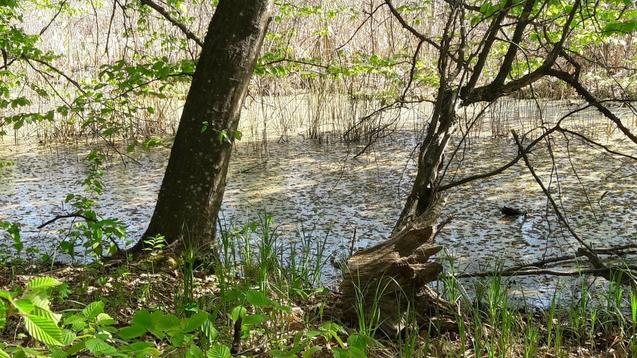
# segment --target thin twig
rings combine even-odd
[[[558,217],[570,233],[580,244],[585,250],[580,253],[588,257],[592,265],[597,269],[601,269],[605,268],[604,264],[602,263],[594,252],[591,246],[589,245],[582,239],[579,236],[570,225],[559,209],[558,205],[533,168],[516,132],[512,129],[512,134],[520,152],[529,171],[544,193]]]
[[[201,47],[203,47],[203,41],[183,24],[174,18],[162,7],[154,2],[150,0],[141,0],[141,3],[148,6],[152,8],[165,18],[168,21],[178,28],[184,33],[186,37],[192,40],[197,43]]]
[[[38,226],[37,229],[41,229],[61,219],[72,218],[81,218],[89,222],[96,222],[96,220],[88,217],[78,212],[73,213],[61,215],[57,215],[57,216]]]

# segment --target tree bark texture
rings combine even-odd
[[[187,241],[197,247],[214,238],[216,221],[224,193],[226,176],[232,149],[232,144],[239,120],[241,108],[271,16],[272,0],[221,0],[210,23],[193,79],[185,104],[153,216],[144,237],[164,235],[168,243]],[[143,246],[141,241],[135,248]]]
[[[441,87],[439,90],[431,121],[427,128],[425,137],[421,145],[417,164],[418,170],[413,186],[393,231],[394,235],[406,228],[410,222],[424,214],[439,197],[437,189],[439,172],[442,167],[446,147],[454,131],[457,122],[455,108],[457,92]]]

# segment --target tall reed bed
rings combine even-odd
[[[42,32],[38,47],[59,56],[52,61],[59,74],[44,65],[18,62],[12,68],[20,81],[11,94],[29,99],[29,104],[3,111],[2,117],[31,112],[42,113],[55,109],[54,119],[30,124],[17,132],[15,138],[34,136],[43,141],[68,141],[76,137],[105,138],[144,138],[174,134],[199,48],[193,41],[186,40],[181,32],[154,11],[135,2],[99,2],[67,1],[44,9],[25,0],[22,10],[24,21],[16,24],[32,35]],[[322,141],[328,140],[324,133],[346,133],[344,141],[368,140],[378,134],[378,129],[405,117],[371,116],[360,123],[361,119],[401,97],[410,77],[410,70],[417,39],[404,30],[380,0],[356,1],[351,0],[317,1],[278,1],[275,17],[263,48],[263,53],[250,88],[247,117],[256,117],[256,121],[243,127],[255,139],[278,139],[300,129],[304,136]],[[162,3],[173,17],[185,25],[199,38],[203,38],[214,7],[208,0]],[[446,2],[437,0],[420,4],[406,4],[399,9],[409,21],[434,38],[442,31]],[[426,46],[416,59],[417,72],[406,99],[433,100],[437,79],[435,73],[436,51]],[[635,54],[632,37],[626,35],[626,41],[607,45],[603,50],[614,63]],[[533,91],[536,96],[553,99],[573,96],[550,84],[541,83]],[[302,93],[313,99],[300,109],[305,112],[301,123],[292,128],[293,116],[288,114],[299,110],[297,101],[288,99]],[[595,80],[595,72],[584,67],[582,81],[594,80],[601,91],[615,82]],[[491,130],[495,137],[507,133],[501,119],[495,118]],[[630,75],[620,81],[629,90]],[[590,48],[591,56],[601,49]],[[427,120],[426,113],[419,120]]]

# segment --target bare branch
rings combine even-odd
[[[441,50],[441,46],[437,43],[420,32],[413,27],[409,24],[407,22],[402,16],[399,11],[395,8],[391,0],[385,0],[385,3],[389,8],[394,17],[398,20],[402,27],[408,31],[418,39],[427,43],[439,50]]]
[[[92,218],[91,218],[84,215],[79,212],[75,212],[75,213],[59,215],[38,226],[37,229],[41,229],[59,220],[69,218],[80,218],[88,222],[95,223],[98,221]],[[112,236],[108,235],[109,241],[114,245],[118,252],[122,252],[121,248]]]
[[[516,132],[513,129],[512,134],[524,161],[529,171],[544,193],[554,210],[554,211],[560,220],[570,233],[580,244],[585,250],[580,253],[587,256],[594,267],[598,269],[606,267],[604,265],[594,252],[591,246],[589,245],[582,239],[579,236],[570,225],[559,209],[559,208],[549,191],[545,186],[542,181],[536,173],[532,166]]]
[[[483,40],[482,50],[480,51],[476,65],[474,67],[472,75],[467,85],[461,90],[464,95],[474,88],[481,74],[498,32],[501,27],[500,25],[508,13],[510,9],[511,0],[508,0],[498,14],[493,20],[489,27]]]
[[[561,123],[568,118],[577,113],[585,110],[591,107],[591,104],[572,110],[561,117],[552,128],[547,129],[544,133],[530,143],[523,151],[518,153],[518,155],[509,162],[489,172],[474,175],[443,185],[438,188],[439,191],[447,190],[457,186],[462,185],[475,180],[484,179],[500,174],[517,163],[521,159],[523,154],[530,153],[533,148],[547,136],[557,131],[563,130]]]
[[[82,94],[86,94],[85,90],[82,87],[79,83],[61,70],[49,63],[45,61],[35,58],[24,58],[27,62],[32,61],[36,62],[43,65],[63,77],[70,83],[78,89]]]
[[[526,0],[524,7],[518,21],[512,38],[499,70],[493,83],[498,86],[503,83],[511,71],[514,61],[518,51],[519,45],[523,37],[524,32],[529,22],[529,18],[534,5],[536,1],[534,0]]]
[[[560,127],[556,130],[563,133],[578,137],[587,142],[604,150],[609,153],[614,155],[623,157],[637,161],[637,157],[624,153],[616,151],[605,145],[591,139],[582,134],[565,128]]]
[[[69,218],[79,218],[83,219],[88,222],[95,222],[97,221],[82,214],[78,212],[75,213],[60,215],[58,215],[51,219],[38,226],[37,229],[41,229],[59,220]]]
[[[201,47],[203,47],[203,41],[183,24],[176,19],[171,16],[165,9],[158,4],[150,0],[140,0],[142,4],[150,7],[156,11],[172,24],[180,29],[184,33],[187,38],[192,40],[197,43]]]
[[[39,32],[39,34],[40,36],[44,34],[48,29],[54,21],[55,21],[62,11],[67,2],[67,0],[63,0],[59,5],[59,9],[58,10],[51,19]]]
[[[547,74],[563,81],[575,89],[577,93],[587,101],[591,105],[598,109],[602,114],[613,122],[614,122],[617,127],[623,133],[633,142],[637,145],[637,136],[630,131],[622,122],[620,118],[613,113],[590,93],[578,80],[576,76],[562,70],[548,69]]]

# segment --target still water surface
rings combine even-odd
[[[282,243],[298,240],[300,232],[317,240],[327,239],[327,252],[340,258],[348,253],[354,236],[356,248],[363,248],[386,239],[398,216],[415,171],[413,158],[418,140],[413,130],[401,130],[375,144],[367,154],[353,158],[359,147],[336,143],[326,144],[294,137],[285,142],[243,142],[238,144],[232,160],[223,206],[222,221],[227,224],[239,225],[257,220],[266,213],[272,216]],[[559,223],[538,186],[523,164],[519,163],[498,176],[450,189],[444,216],[453,215],[453,219],[437,239],[454,259],[458,271],[471,272],[488,268],[500,263],[506,266],[574,252],[577,248],[576,242]],[[545,145],[530,154],[533,165],[553,194],[560,197],[559,204],[580,237],[596,247],[637,243],[637,164],[631,160],[612,156],[577,139],[554,136],[552,161]],[[70,209],[63,206],[67,193],[81,193],[85,167],[83,159],[91,148],[87,145],[44,146],[24,141],[17,144],[6,140],[0,143],[0,159],[15,161],[15,165],[0,170],[0,220],[21,223],[25,245],[62,260],[69,260],[54,249],[69,221],[62,220],[41,230],[36,226],[59,214],[67,213]],[[99,211],[103,216],[118,218],[128,225],[128,237],[132,242],[142,234],[151,215],[169,152],[166,147],[147,152],[139,151],[133,154],[139,164],[114,154],[105,171],[105,192],[99,199]],[[450,166],[446,181],[489,171],[515,157],[517,151],[511,139],[506,137],[494,137],[492,132],[472,137],[463,155],[458,155]],[[585,112],[572,124],[600,142],[637,157],[637,148],[621,139],[603,120],[591,112]],[[511,280],[519,286],[518,294],[545,301],[561,281],[543,276]],[[503,217],[499,210],[503,204],[525,210],[528,215],[512,219]],[[11,252],[11,240],[0,238],[1,251]],[[327,269],[326,276],[336,275],[336,270]],[[559,118],[560,111],[556,110],[552,118]]]

